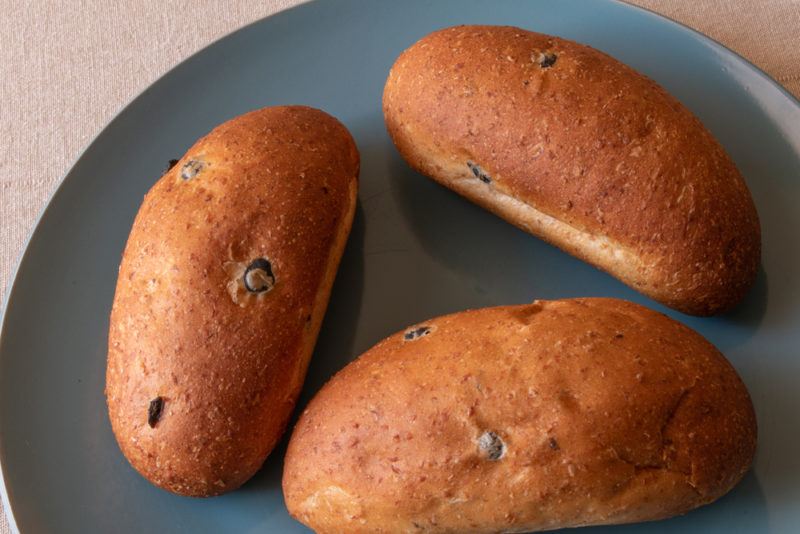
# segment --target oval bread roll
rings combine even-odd
[[[135,220],[120,266],[110,323],[106,391],[110,420],[119,445],[132,466],[155,485],[182,495],[210,496],[237,488],[257,471],[285,429],[301,387],[353,218],[360,158],[350,133],[336,119],[320,111],[300,106],[268,108],[248,113],[223,124],[195,144],[148,192]]]
[[[653,520],[679,514],[717,499],[737,484],[752,463],[756,442],[756,422],[749,394],[731,364],[709,343],[688,327],[636,304],[614,299],[575,299],[482,309],[432,319],[385,339],[337,374],[312,400],[294,430],[286,456],[283,485],[289,513],[319,533],[518,532]]]
[[[386,126],[403,158],[414,168],[523,229],[604,270],[639,291],[671,307],[690,314],[709,315],[726,310],[740,301],[754,280],[760,261],[760,223],[749,191],[730,157],[694,115],[656,83],[606,54],[574,42],[513,27],[463,26],[433,32],[402,53],[392,68],[384,89],[383,104]]]

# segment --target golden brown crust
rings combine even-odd
[[[656,83],[600,51],[573,42],[512,27],[462,26],[433,32],[400,55],[386,82],[383,103],[387,128],[399,150],[412,167],[481,204],[515,224],[588,261],[649,296],[681,311],[701,315],[717,313],[737,304],[753,282],[760,260],[760,226],[751,195],[730,157],[694,115]],[[557,224],[539,224],[534,220],[542,214],[553,218]],[[480,174],[492,181],[488,185],[479,181]]]
[[[176,493],[197,496],[215,495],[236,488],[256,472],[284,430],[303,380],[355,210],[359,161],[357,149],[347,130],[335,118],[312,108],[295,106],[267,108],[242,115],[217,127],[198,142],[148,192],[136,218],[121,263],[110,325],[106,393],[112,427],[122,450],[132,465],[151,482]],[[275,280],[271,290],[256,294],[248,292],[241,283],[243,269],[258,257],[269,260]],[[163,407],[152,428],[148,423],[148,409],[153,399],[163,398]]]
[[[283,485],[289,513],[319,533],[348,532],[515,532],[652,520],[679,514],[717,499],[737,483],[750,466],[755,451],[756,422],[748,392],[731,365],[710,343],[685,326],[636,304],[612,299],[575,299],[475,310],[432,319],[385,339],[337,374],[312,400],[293,432],[285,462]],[[409,339],[420,326],[428,327],[428,334]]]

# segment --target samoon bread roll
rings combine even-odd
[[[106,393],[110,418],[117,441],[130,464],[153,484],[182,495],[211,496],[237,488],[257,471],[283,432],[300,391],[353,218],[356,202],[359,156],[351,135],[336,119],[318,110],[296,106],[265,108],[228,121],[197,142],[148,192],[135,220],[120,266],[110,323]]]
[[[392,68],[384,89],[383,108],[387,128],[400,153],[412,167],[521,228],[602,269],[637,290],[666,305],[690,314],[709,315],[725,311],[740,301],[754,281],[760,261],[760,224],[749,190],[728,154],[694,115],[656,83],[604,53],[578,43],[513,27],[461,26],[434,32],[404,51]]]
[[[749,394],[733,367],[712,345],[686,326],[641,306],[615,299],[575,299],[482,309],[450,315],[422,322],[383,340],[337,374],[311,401],[293,432],[285,461],[283,487],[289,513],[318,533],[473,533],[520,532],[654,520],[680,514],[711,502],[728,492],[750,468],[756,446],[756,422]]]

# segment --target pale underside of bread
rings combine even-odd
[[[648,262],[639,254],[608,236],[583,230],[548,214],[525,202],[503,191],[498,184],[481,182],[464,162],[471,158],[448,157],[442,152],[437,152],[434,145],[423,141],[424,136],[408,133],[409,137],[413,136],[417,141],[406,148],[411,159],[419,164],[424,173],[438,182],[527,232],[533,234],[565,251],[610,273],[628,285],[659,300],[670,301],[673,288],[667,284],[653,284],[652,280],[659,279],[659,275],[654,273],[654,261]]]
[[[286,379],[291,385],[293,404],[296,400],[302,387],[321,326],[326,312],[332,289],[345,247],[351,230],[357,203],[358,182],[354,179],[349,186],[349,200],[339,226],[329,255],[325,272],[314,301],[311,316],[311,326],[304,333],[301,345],[299,358],[300,362],[295,368],[295,373]],[[288,422],[288,417],[269,449],[274,448],[275,444],[282,435]]]

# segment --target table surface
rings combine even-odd
[[[136,2],[114,2],[110,0],[82,0],[76,3],[0,0],[0,140],[0,295],[6,295],[9,278],[38,215],[62,177],[86,145],[123,106],[173,66],[201,48],[241,26],[301,2],[297,0],[140,0]],[[681,22],[717,40],[764,70],[798,98],[800,93],[800,0],[728,0],[634,0],[630,1]],[[4,515],[0,509],[0,534],[10,532]]]

